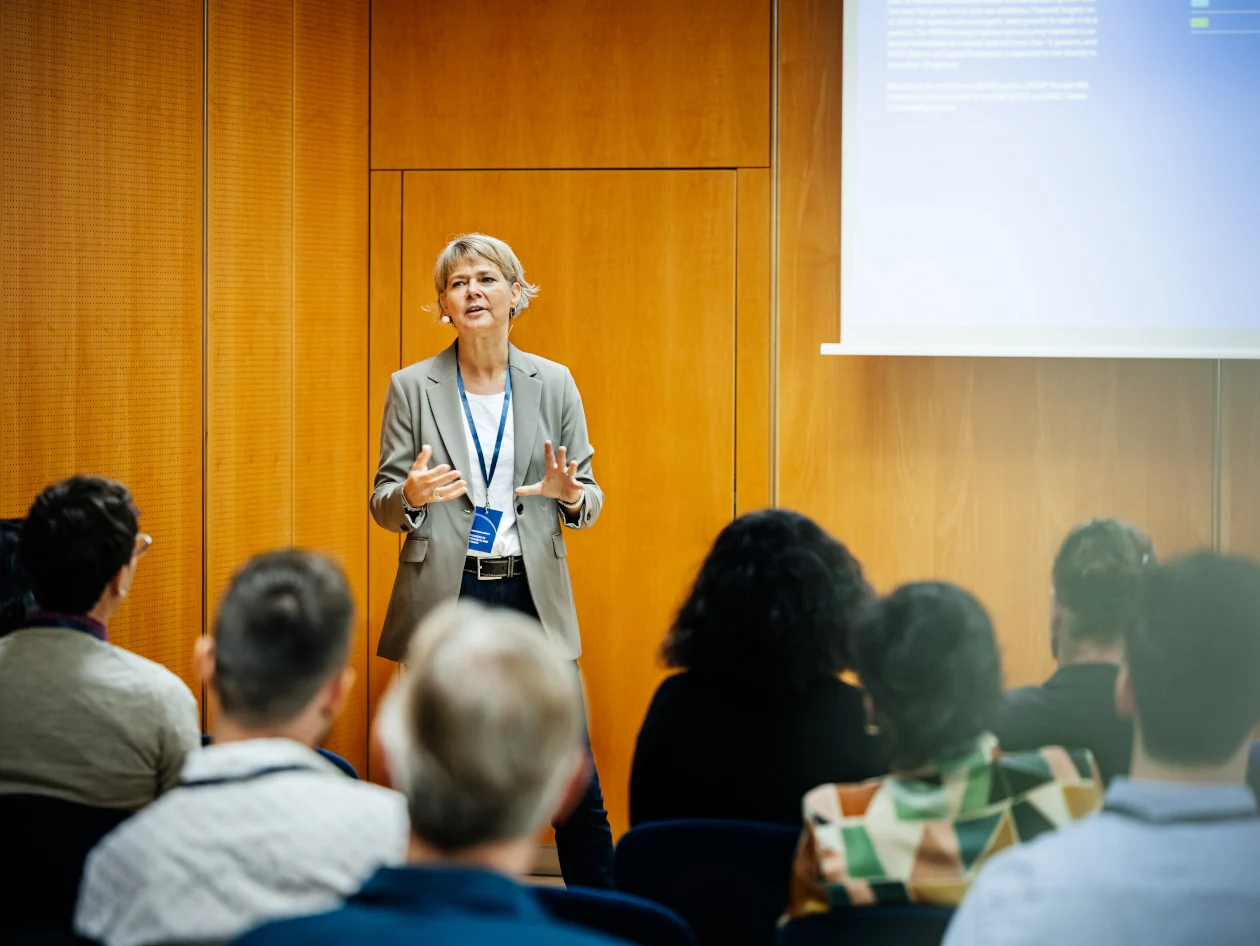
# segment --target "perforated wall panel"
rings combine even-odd
[[[22,515],[43,485],[76,472],[102,473],[128,483],[142,512],[141,527],[156,540],[110,630],[115,642],[168,666],[191,684],[191,644],[200,631],[202,604],[201,300],[202,8],[201,0],[58,0],[1,0],[0,16],[0,515]]]
[[[208,238],[207,357],[207,617],[209,621],[231,574],[253,554],[293,543],[294,394],[293,389],[293,10],[288,1],[212,0],[209,6]]]
[[[366,772],[367,694],[367,530],[368,526],[367,387],[368,138],[367,134],[368,4],[359,0],[294,0],[294,314],[295,366],[294,437],[295,541],[300,546],[322,550],[336,557],[346,570],[358,604],[352,662],[357,672],[357,684],[327,744],[351,760],[362,773]]]

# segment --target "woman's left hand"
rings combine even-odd
[[[578,462],[567,462],[567,447],[561,446],[557,451],[553,451],[552,442],[546,441],[544,448],[544,477],[540,482],[516,488],[514,493],[519,496],[542,496],[558,500],[566,505],[573,506],[581,499],[585,486],[576,479]]]

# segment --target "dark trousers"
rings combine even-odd
[[[598,776],[592,754],[590,779],[581,801],[563,823],[554,824],[557,853],[563,878],[567,886],[583,886],[604,889],[613,889],[613,850],[612,837]],[[487,605],[508,608],[538,618],[525,575],[498,580],[479,580],[475,575],[464,573],[459,597],[475,599]],[[589,754],[590,750],[589,735],[584,724],[583,732]]]

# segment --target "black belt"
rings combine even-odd
[[[524,558],[520,556],[498,557],[488,557],[466,556],[463,572],[476,575],[479,580],[497,580],[521,576],[525,574]]]

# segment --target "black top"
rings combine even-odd
[[[1133,738],[1131,722],[1118,716],[1114,696],[1119,666],[1105,663],[1089,663],[1062,667],[1042,685],[1020,688],[1006,692],[992,729],[1004,751],[1032,750],[1050,745],[1090,749],[1106,784],[1115,776],[1128,774]]]
[[[859,782],[888,772],[881,744],[865,733],[865,716],[861,691],[836,679],[822,675],[805,691],[769,695],[735,691],[687,671],[664,680],[654,696],[638,736],[630,783],[630,824],[685,818],[723,818],[800,825],[803,794],[820,784]]]

